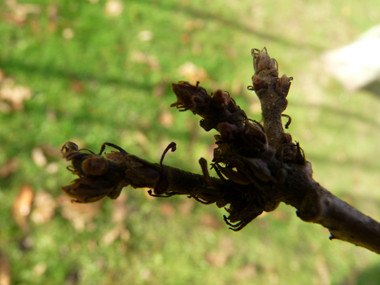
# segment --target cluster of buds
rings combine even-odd
[[[99,154],[98,154],[86,149],[79,149],[75,143],[71,142],[66,142],[61,150],[62,155],[67,161],[71,161],[72,165],[66,169],[79,176],[79,178],[75,179],[72,184],[60,188],[68,195],[73,198],[72,202],[85,203],[95,202],[107,196],[115,200],[120,194],[122,188],[128,184],[122,172],[118,171],[119,165],[123,162],[124,158],[128,153],[122,149],[112,144],[108,143],[103,144]],[[101,155],[107,145],[113,146],[120,151],[106,154],[107,159]]]
[[[172,89],[177,98],[177,102],[171,104],[171,107],[176,107],[181,111],[191,110],[195,114],[199,115],[202,119],[200,123],[201,127],[207,131],[213,129],[217,129],[218,124],[222,122],[230,122],[239,127],[243,126],[243,122],[247,117],[245,113],[236,103],[234,99],[230,97],[229,93],[221,90],[217,90],[209,95],[205,89],[199,86],[199,82],[195,85],[182,81],[176,83],[172,83]]]

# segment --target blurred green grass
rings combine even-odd
[[[168,154],[164,163],[200,173],[198,159],[202,156],[209,160],[212,156],[213,133],[205,133],[198,125],[199,120],[190,113],[179,113],[168,106],[176,100],[170,89],[170,83],[180,80],[196,80],[196,75],[203,72],[202,85],[211,92],[218,88],[228,90],[253,119],[260,120],[260,109],[255,95],[246,90],[253,72],[250,49],[267,47],[270,55],[278,60],[280,72],[294,77],[287,112],[294,119],[289,130],[304,149],[308,160],[312,162],[316,180],[335,194],[376,219],[380,218],[379,169],[379,98],[365,91],[349,93],[325,74],[320,59],[321,52],[349,43],[359,34],[380,21],[379,3],[374,1],[222,1],[122,1],[122,14],[107,15],[107,1],[51,1],[18,1],[0,2],[0,70],[17,85],[29,87],[33,96],[24,102],[24,109],[0,113],[0,167],[13,158],[19,162],[15,172],[0,181],[0,252],[10,264],[12,284],[307,284],[359,284],[360,280],[380,281],[373,273],[380,265],[380,258],[371,252],[337,241],[328,241],[328,231],[319,226],[303,223],[295,216],[294,209],[283,205],[274,213],[262,215],[238,234],[228,230],[222,219],[224,211],[212,206],[199,205],[184,197],[167,200],[149,199],[141,190],[125,189],[125,219],[118,223],[113,217],[117,203],[108,199],[88,210],[94,212],[82,229],[73,225],[87,213],[80,212],[69,221],[63,211],[73,211],[62,199],[59,187],[68,184],[74,177],[65,169],[66,163],[56,154],[64,142],[71,140],[96,151],[105,140],[120,145],[128,151],[152,161],[158,161],[163,150],[169,142],[176,141],[177,152]],[[13,220],[11,208],[21,188],[26,183],[37,193],[48,192],[58,204],[52,219],[40,224],[31,219],[29,232],[22,231]],[[31,157],[36,148],[42,150],[48,162],[39,167]],[[119,235],[110,243],[105,242],[107,234],[121,225],[125,236]],[[181,69],[188,61],[197,66],[197,74]],[[39,207],[34,203],[32,214]]]

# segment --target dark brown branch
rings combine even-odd
[[[288,105],[287,97],[292,78],[285,75],[279,78],[277,61],[269,57],[266,48],[262,50],[252,49],[255,73],[252,78],[253,85],[247,88],[256,92],[262,107],[263,125],[248,118],[227,91],[217,90],[209,95],[203,87],[185,82],[172,83],[172,88],[177,97],[177,101],[171,105],[182,111],[190,110],[202,118],[200,126],[207,131],[214,129],[220,133],[214,137],[217,145],[211,165],[220,179],[212,178],[208,172],[208,165],[205,159],[201,158],[200,163],[203,175],[194,174],[175,168],[163,165],[164,154],[170,149],[175,150],[175,144],[171,143],[164,152],[159,164],[151,163],[129,153],[117,146],[110,143],[103,144],[99,154],[84,149],[80,150],[76,144],[68,141],[62,148],[63,157],[73,164],[68,169],[79,177],[70,185],[61,188],[77,202],[84,203],[97,201],[106,196],[116,200],[123,187],[130,185],[135,188],[146,187],[152,188],[149,194],[156,197],[170,197],[174,195],[186,195],[203,204],[215,203],[219,207],[227,207],[228,216],[223,219],[235,231],[240,230],[264,211],[269,212],[275,210],[281,201],[297,208],[297,214],[303,221],[317,223],[329,229],[331,235],[330,239],[340,239],[366,248],[380,254],[380,224],[339,199],[313,180],[311,163],[307,161],[303,150],[298,142],[293,142],[291,135],[283,131],[282,116],[288,117],[287,128],[291,121],[290,116],[282,114]],[[116,151],[102,155],[106,146],[114,147]]]

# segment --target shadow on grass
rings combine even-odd
[[[360,272],[354,271],[347,277],[344,279],[334,284],[336,285],[359,285],[363,284],[368,285],[376,285],[380,284],[380,274],[379,276],[380,268],[380,264],[377,264],[364,270]]]
[[[316,52],[320,52],[325,49],[321,46],[313,44],[307,44],[295,43],[290,41],[285,38],[278,35],[271,34],[267,32],[261,31],[252,27],[250,27],[241,23],[236,19],[228,19],[222,16],[192,7],[188,6],[182,6],[170,7],[167,3],[166,5],[161,3],[159,7],[168,10],[175,10],[174,13],[179,12],[190,15],[194,17],[200,18],[206,21],[214,20],[215,21],[222,25],[230,27],[241,32],[256,36],[264,40],[268,40],[276,42],[285,46],[293,47],[299,49],[310,49]],[[150,3],[150,1],[144,1],[146,4]]]
[[[380,128],[380,123],[376,122],[377,121],[366,116],[361,113],[358,113],[350,111],[343,109],[335,108],[331,106],[324,104],[316,105],[304,103],[292,103],[292,105],[297,107],[300,108],[317,109],[317,108],[324,112],[329,113],[346,118],[354,119],[370,126],[377,129]]]
[[[0,62],[1,67],[5,70],[9,70],[21,72],[29,74],[37,74],[44,77],[45,79],[54,78],[63,78],[67,79],[72,78],[78,79],[84,81],[95,81],[102,84],[109,84],[118,85],[124,87],[129,87],[142,90],[150,91],[154,86],[146,82],[138,82],[105,75],[100,76],[93,74],[60,69],[54,66],[50,66],[48,67],[40,65],[26,63],[20,60],[16,59],[1,59]]]
[[[363,90],[364,90],[374,95],[379,98],[380,96],[380,79],[375,81],[374,81],[364,87]]]

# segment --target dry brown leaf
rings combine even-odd
[[[10,263],[6,256],[1,252],[0,253],[0,285],[9,285],[11,284],[11,280],[10,267],[11,269]]]
[[[123,6],[123,2],[118,0],[110,0],[106,2],[104,10],[106,16],[111,17],[116,17],[121,15],[123,11],[124,7]]]
[[[4,101],[8,102],[12,109],[15,110],[20,110],[24,108],[23,100],[24,101],[30,99],[32,95],[30,88],[23,86],[15,85],[14,80],[10,78],[5,78],[5,79],[1,81],[0,88],[0,101]]]
[[[42,167],[46,165],[47,163],[47,159],[44,154],[42,148],[38,147],[37,147],[32,150],[32,159],[35,164],[40,167]]]
[[[16,224],[26,233],[29,229],[28,217],[30,213],[34,196],[34,192],[31,186],[29,185],[23,185],[20,189],[18,195],[15,200],[13,204],[12,211],[12,216]]]
[[[104,235],[102,239],[103,244],[107,246],[113,243],[116,239],[120,238],[123,242],[128,242],[130,238],[130,234],[123,224],[119,224],[112,229],[106,233]]]
[[[43,224],[49,222],[54,215],[55,213],[55,208],[57,207],[57,203],[56,202],[51,195],[51,194],[45,191],[41,191],[36,193],[33,205],[33,209],[31,215],[31,219],[34,223],[39,224]]]
[[[56,199],[57,203],[61,206],[61,213],[63,217],[71,222],[76,230],[79,232],[84,230],[100,212],[100,208],[102,204],[102,201],[86,204],[72,203],[71,198],[65,195],[61,195]]]
[[[199,67],[194,64],[191,62],[186,62],[186,63],[179,67],[179,74],[183,77],[184,77],[186,81],[192,82],[203,81],[209,79],[209,76],[206,71],[203,67]]]
[[[4,15],[4,18],[10,22],[19,25],[23,25],[25,22],[29,14],[34,14],[36,15],[41,13],[41,10],[39,6],[30,4],[21,4],[16,1],[18,0],[5,0],[5,2],[4,2],[9,13]]]
[[[0,178],[5,178],[11,175],[16,172],[20,164],[19,160],[15,158],[11,158],[0,167]]]
[[[147,64],[151,69],[155,71],[159,71],[161,68],[161,66],[157,57],[150,55],[144,53],[139,51],[135,51],[131,53],[130,57],[132,61],[139,63]]]
[[[58,163],[54,162],[50,163],[46,166],[46,169],[48,173],[54,175],[52,174],[56,174],[59,170],[59,166]]]

